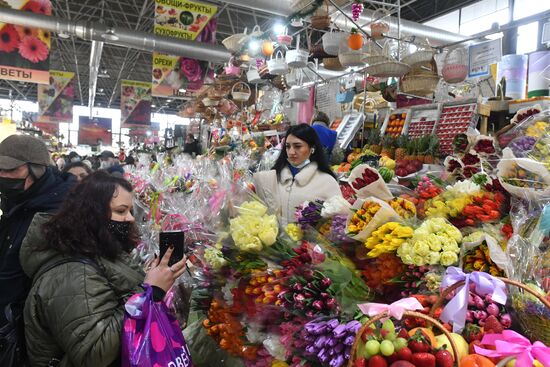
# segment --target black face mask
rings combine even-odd
[[[124,244],[127,242],[129,234],[131,223],[132,222],[124,221],[119,221],[109,220],[108,227],[108,229],[113,236],[120,242]]]
[[[0,177],[0,193],[3,197],[12,198],[16,197],[21,194],[25,191],[25,184],[26,178],[14,178]]]

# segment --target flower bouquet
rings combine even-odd
[[[358,198],[365,198],[373,196],[382,200],[391,200],[393,197],[384,180],[380,175],[378,171],[367,164],[360,164],[354,168],[351,172],[348,180],[356,192]]]
[[[347,224],[347,234],[353,239],[364,242],[374,230],[387,221],[400,221],[401,218],[390,205],[383,201],[373,197],[371,197],[364,200],[357,200],[355,204],[352,207],[353,213],[349,216]]]

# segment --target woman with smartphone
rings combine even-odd
[[[336,178],[329,166],[323,147],[315,130],[307,124],[299,124],[289,128],[284,139],[284,146],[272,170],[259,172],[254,175],[254,182],[257,194],[271,209],[282,215],[282,226],[296,221],[294,214],[297,206],[306,201],[321,200],[327,200],[333,197],[342,195]]]
[[[120,366],[120,341],[125,302],[130,296],[145,291],[140,284],[147,283],[153,287],[155,300],[162,300],[165,293],[185,270],[185,258],[170,266],[169,262],[173,249],[169,247],[162,259],[156,258],[145,275],[141,266],[129,256],[139,240],[132,213],[133,197],[131,185],[124,179],[99,171],[87,177],[69,193],[58,213],[53,216],[39,215],[35,217],[22,246],[20,255],[22,267],[33,283],[24,311],[27,352],[31,366]]]

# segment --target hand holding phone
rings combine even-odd
[[[182,260],[186,251],[185,250],[185,244],[184,242],[185,236],[184,232],[180,231],[169,231],[167,232],[160,232],[159,237],[159,248],[160,252],[159,257],[162,259],[167,250],[171,246],[173,246],[173,251],[168,264],[170,266]]]

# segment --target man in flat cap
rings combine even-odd
[[[65,196],[76,180],[72,175],[60,175],[53,167],[48,150],[44,142],[40,139],[25,135],[11,135],[0,143],[0,206],[2,213],[0,220],[0,339],[4,333],[15,327],[13,320],[21,322],[21,316],[26,297],[31,285],[31,281],[22,270],[19,259],[20,248],[34,215],[39,212],[53,212],[59,207]],[[2,352],[6,350],[3,347],[0,351],[0,365],[4,365]]]

